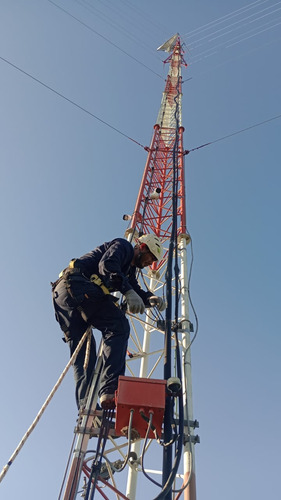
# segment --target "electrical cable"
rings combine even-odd
[[[191,459],[191,463],[189,471],[189,477],[187,481],[182,488],[178,489],[180,490],[174,489],[172,491],[178,494],[175,500],[178,500],[181,494],[189,485],[191,481],[193,465],[193,454],[191,442],[191,436],[189,418],[188,403],[187,394],[186,397],[186,413],[187,425],[189,440],[189,450]],[[191,251],[191,261],[188,282],[188,292],[189,302],[192,308],[193,312],[195,316],[196,326],[195,333],[192,340],[187,347],[184,354],[184,371],[185,369],[185,360],[187,353],[195,339],[197,335],[198,329],[198,318],[194,307],[191,299],[190,290],[190,283],[194,258],[193,254],[192,241],[191,235],[188,231],[187,233],[190,239]],[[185,379],[188,377],[184,374]]]
[[[144,440],[141,456],[141,468],[144,475],[147,479],[159,487],[162,487],[162,485],[149,476],[146,472],[144,467],[144,463],[145,449],[147,444],[149,433],[151,429],[153,417],[153,413],[152,412],[148,412],[150,413],[148,425]]]
[[[204,37],[198,38],[200,31],[199,29],[197,33],[191,34],[186,38],[192,39],[185,42],[188,44],[188,52],[191,57],[189,65],[195,64],[202,60],[203,60],[218,53],[218,48],[227,49],[237,44],[245,41],[253,37],[261,34],[270,29],[273,29],[281,23],[276,23],[276,12],[280,10],[280,8],[273,10],[272,9],[281,3],[277,2],[266,8],[260,9],[250,16],[244,17],[234,23],[229,24],[219,30],[213,31]],[[240,30],[240,34],[229,39],[228,34],[229,33],[236,30]],[[218,37],[227,37],[223,42],[214,45],[213,42]],[[245,29],[246,25],[252,24],[255,23],[259,23],[259,25],[250,30]],[[262,20],[266,17],[275,15],[270,21],[263,23]],[[202,32],[213,29],[213,25],[202,30]],[[244,36],[252,32],[256,32],[250,36]],[[218,22],[218,24],[229,21],[227,20]],[[239,11],[234,17],[241,15]],[[274,22],[273,26],[267,26]],[[202,51],[206,45],[207,43],[207,48]],[[220,31],[222,33],[216,36]],[[268,43],[261,45],[263,46],[268,44]],[[194,35],[197,38],[193,39]],[[272,44],[275,41],[271,41]],[[198,54],[199,47],[200,49]]]
[[[107,122],[91,112],[77,103],[43,82],[10,61],[1,56],[0,55],[0,59],[14,68],[32,79],[55,94],[68,102],[87,114],[96,119],[102,123],[128,139],[135,143],[144,149],[145,149],[145,146],[130,137],[126,134],[121,131]]]
[[[179,138],[178,134],[179,124],[179,108],[178,99],[180,94],[179,77],[178,72],[177,87],[177,94],[174,98],[175,105],[175,110],[176,132],[173,149],[173,182],[172,205],[172,224],[166,273],[167,299],[166,320],[165,353],[164,378],[167,379],[170,377],[170,362],[171,340],[171,303],[172,297],[171,293],[172,269],[173,256],[175,252],[174,260],[175,286],[175,330],[174,332],[176,344],[176,356],[177,370],[180,381],[181,379],[181,361],[177,334],[178,316],[178,296],[179,292],[178,285],[179,274],[177,249],[177,215],[178,193],[178,144]],[[176,446],[174,462],[170,470],[171,453],[168,450],[164,451],[163,462],[164,466],[163,475],[164,484],[161,492],[155,499],[164,499],[171,488],[176,476],[182,453],[183,435],[183,420],[184,422],[182,393],[179,399],[179,437]],[[170,401],[166,408],[164,422],[164,440],[170,435],[171,420],[168,416],[167,410],[172,409]]]
[[[262,26],[257,26],[222,42],[214,45],[208,42],[208,48],[198,53],[196,53],[192,56],[196,59],[195,60],[191,60],[189,64],[195,64],[201,60],[203,55],[204,60],[218,52],[217,49],[222,48],[227,49],[235,45],[269,30],[281,24],[276,22],[276,18],[273,19],[261,25]],[[262,30],[260,29],[265,27],[273,22],[277,23]],[[196,48],[190,48],[190,51],[196,51]],[[253,32],[257,32],[252,35],[245,36]],[[214,37],[210,42],[216,39]],[[199,56],[200,60],[196,60]],[[281,11],[281,8],[277,9]],[[225,34],[219,35],[224,36]],[[211,54],[208,52],[212,52]]]
[[[95,395],[95,391],[99,378],[100,374],[101,366],[100,360],[98,359],[96,364],[95,371],[92,373],[91,382],[90,382],[87,390],[85,399],[87,399],[86,405],[86,409],[84,408],[79,412],[78,425],[82,422],[83,417],[86,417],[82,431],[80,429],[79,433],[81,438],[81,444],[83,441],[83,439],[87,432],[87,418],[91,415],[91,411],[93,404]],[[73,494],[77,484],[76,482],[80,471],[80,462],[79,459],[76,463],[74,471],[72,469],[72,477],[71,488],[69,493],[70,497]],[[99,347],[99,358],[101,353],[102,345],[102,340]],[[95,381],[95,385],[92,389],[93,380],[96,375],[97,377]],[[89,327],[89,333],[92,329],[92,327]],[[91,397],[89,399],[90,393]],[[58,499],[60,500],[60,495]],[[76,452],[78,451],[76,448]],[[74,437],[75,440],[75,434]],[[61,490],[60,493],[61,496]]]
[[[176,444],[175,459],[173,466],[160,495],[155,498],[164,498],[166,494],[171,488],[176,476],[182,453],[183,435],[183,423],[184,419],[183,412],[183,404],[182,393],[179,397],[179,423],[178,440]],[[178,316],[179,294],[179,277],[178,254],[178,246],[176,240],[175,243],[174,270],[175,276],[175,327],[174,332],[176,352],[176,360],[177,376],[182,383],[181,366],[181,361],[177,330],[178,328]],[[174,175],[173,176],[174,185],[173,194],[174,199],[173,218],[175,221],[175,231],[174,236],[176,239],[177,233],[177,216],[178,194],[178,166],[177,162],[178,156],[178,139],[176,133],[176,138],[173,150],[174,155],[173,162]],[[179,85],[179,79],[178,77],[177,90],[177,95],[174,99],[176,104],[175,114],[176,124],[176,131],[179,127],[178,112],[179,112],[178,105],[178,100],[180,92]]]
[[[175,332],[176,346],[177,372],[181,381],[181,361],[177,334],[179,293],[179,275],[177,237],[177,215],[178,193],[178,184],[179,180],[178,173],[178,159],[179,153],[178,148],[179,138],[178,134],[179,124],[179,105],[178,101],[179,95],[179,77],[178,75],[177,88],[177,95],[174,99],[176,106],[175,112],[176,132],[173,149],[173,185],[172,189],[173,197],[172,201],[173,221],[170,240],[166,273],[167,301],[169,305],[169,292],[171,292],[172,268],[173,256],[175,252],[174,268],[175,280],[175,292],[176,296],[175,321],[176,328]],[[173,466],[169,475],[165,478],[166,482],[161,493],[159,498],[162,498],[171,488],[177,472],[181,457],[181,453],[183,441],[183,400],[181,395],[179,406],[179,421],[180,429],[178,433],[180,437],[177,443],[175,459]],[[166,314],[165,357],[171,351],[167,345],[169,336],[171,339],[171,322],[167,316],[167,311]],[[145,199],[142,221],[144,221],[145,212],[147,206],[148,198]],[[169,447],[175,440],[170,438],[169,442],[164,442],[164,446]],[[143,471],[147,478],[153,482],[155,481],[145,473],[143,465]],[[154,169],[152,169],[150,181],[151,186]],[[145,439],[144,450],[146,445],[147,439]],[[160,483],[154,482],[160,487]],[[167,373],[164,377],[167,378]]]
[[[248,127],[244,128],[232,133],[217,139],[201,145],[199,146],[186,151],[186,154],[190,153],[203,148],[207,146],[211,145],[224,140],[226,139],[242,133],[262,125],[281,118],[281,114],[275,116],[258,123],[252,125]]]
[[[197,336],[199,328],[199,322],[197,314],[191,297],[190,288],[191,278],[193,266],[194,259],[193,244],[191,236],[189,232],[187,232],[188,235],[190,239],[191,257],[188,279],[188,293],[189,303],[191,307],[195,320],[195,331],[192,339],[185,351],[185,357],[187,353],[194,341]]]
[[[244,41],[254,37],[271,29],[275,28],[275,27],[280,25],[281,23],[281,22],[279,22],[277,23],[262,30],[261,30],[254,34],[241,39],[231,44],[226,46],[226,48],[232,47],[233,46]],[[249,33],[255,30],[253,29],[254,30],[249,30],[248,33]],[[265,26],[270,23],[266,23],[262,26]],[[280,8],[279,10],[281,10]]]
[[[222,23],[231,18],[239,16],[241,13],[241,11],[247,11],[252,9],[256,7],[253,6],[257,4],[262,4],[268,2],[268,0],[257,0],[246,6],[233,11],[210,22],[183,35],[182,36],[183,39],[184,37],[188,38],[192,37],[194,33],[196,34],[202,32],[203,32],[211,28],[212,30],[212,25],[217,25]]]
[[[131,435],[132,431],[132,424],[134,412],[135,411],[132,407],[132,409],[130,409],[130,413],[128,429],[128,445],[126,457],[122,466],[120,469],[116,469],[116,472],[122,472],[125,468],[128,462],[129,458],[131,458],[131,449],[132,439]]]
[[[177,443],[177,445],[174,462],[172,466],[171,471],[167,480],[161,492],[160,493],[154,500],[163,500],[171,489],[179,466],[182,452],[183,438],[183,432],[179,432],[179,439]],[[183,406],[182,395],[179,399],[180,403],[179,408],[179,422],[181,419],[182,423],[183,423],[184,418],[183,411]]]
[[[244,25],[249,24],[251,24],[261,20],[281,10],[280,6],[276,9],[272,11],[250,20],[251,21],[247,21]],[[230,30],[225,33],[221,33],[221,34],[216,36],[213,38],[209,39],[209,42],[213,42],[212,41],[227,35],[228,34],[240,29],[240,26],[236,26],[236,27]],[[255,26],[254,28],[249,30],[242,34],[238,35],[239,36],[243,36],[248,33],[261,28],[265,26],[271,22],[275,22],[273,21],[276,20],[276,15],[274,15],[274,19],[263,24],[259,26]],[[254,16],[248,16],[245,20],[249,19]],[[263,9],[263,10],[259,12],[263,12],[268,9]],[[281,3],[280,1],[275,4],[276,5],[277,5]],[[228,27],[226,27],[222,30],[224,30],[228,29]],[[236,24],[237,23],[233,23],[230,27]]]
[[[271,39],[259,45],[256,45],[252,48],[246,51],[245,50],[237,55],[232,56],[228,58],[222,62],[212,66],[212,68],[202,71],[196,75],[197,78],[203,76],[211,71],[215,70],[227,64],[232,61],[234,61],[241,58],[246,56],[251,53],[257,51],[261,52],[260,51],[262,48],[267,46],[273,44],[278,41],[279,42],[281,37],[277,37],[279,38]],[[199,59],[189,63],[189,65],[191,65],[206,59],[208,56],[204,56],[200,58]],[[213,54],[209,54],[211,55],[217,54],[217,50]]]
[[[134,17],[128,17],[128,10],[122,13],[121,14],[120,5],[116,6],[116,3],[110,5],[110,13],[114,15],[113,19],[107,15],[96,8],[93,4],[86,0],[74,0],[81,6],[96,16],[100,17],[103,21],[121,33],[139,46],[141,46],[155,58],[159,61],[159,57],[152,48],[152,43],[155,45],[153,41],[150,45],[149,45],[143,41],[144,35],[144,29],[148,33],[146,24],[140,25],[139,18],[136,22]],[[126,15],[125,23],[131,27],[133,31],[131,32],[126,28],[116,21],[116,17],[120,16],[122,20]],[[140,30],[142,35],[142,39],[136,36],[136,30]],[[145,40],[147,40],[147,35],[145,35]]]
[[[104,452],[105,446],[114,412],[111,408],[103,411],[102,421],[97,445],[96,455],[93,461],[87,487],[85,494],[85,500],[93,500],[95,491],[96,484],[100,470],[101,466],[101,462]]]
[[[55,94],[76,107],[90,116],[94,118],[110,128],[119,134],[128,139],[142,148],[147,151],[149,149],[136,140],[126,134],[107,122],[74,101],[67,97],[65,95],[51,87],[21,68],[5,58],[0,55],[0,60],[1,60],[14,68],[49,90]],[[196,151],[210,145],[215,143],[226,139],[244,132],[262,125],[275,120],[281,118],[281,114],[275,116],[263,121],[237,131],[233,133],[227,135],[194,148],[185,151],[185,154]]]
[[[154,19],[153,21],[151,17],[151,13],[149,10],[149,14],[141,10],[139,6],[133,5],[133,3],[129,0],[121,0],[121,2],[126,4],[126,11],[129,7],[130,8],[136,12],[144,18],[146,24],[150,23],[153,27],[153,33],[155,30],[155,28],[158,29],[161,34],[165,33],[165,34],[169,32],[170,28],[160,24],[158,18],[157,20],[157,24]]]
[[[120,131],[86,110],[77,104],[43,83],[39,80],[22,70],[8,61],[1,57],[0,58],[4,61],[28,76],[29,76],[39,83],[55,93],[61,97],[62,97],[82,110],[86,112],[122,135],[131,140],[142,147],[144,147],[139,143]],[[255,127],[259,126],[263,124],[281,117],[281,115],[272,118],[264,121],[252,126],[231,134],[193,149],[188,152],[191,152],[214,143],[218,142]],[[175,276],[179,277],[178,276],[178,267],[176,261],[175,268]],[[190,347],[196,336],[196,334],[192,340],[189,347]],[[175,148],[175,156],[178,155],[178,150],[177,152]],[[178,318],[178,313],[175,313],[175,317]],[[177,245],[175,245],[175,250],[177,253]],[[176,289],[178,281],[176,278]],[[176,297],[179,293],[176,291]],[[174,192],[178,192],[175,189]],[[176,305],[178,302],[176,299]],[[158,498],[163,498],[159,496]],[[49,0],[52,4],[51,0]],[[175,181],[176,184],[176,178]]]
[[[160,75],[130,54],[121,48],[116,44],[103,35],[98,32],[94,29],[73,15],[68,11],[57,4],[51,0],[48,0],[49,2],[72,18],[91,31],[116,48],[124,54],[132,59],[139,64],[147,69],[154,74],[159,77],[163,80],[163,76]]]
[[[87,453],[94,453],[97,455],[96,456],[93,460],[97,460],[96,459],[97,456],[99,456],[106,461],[109,465],[113,472],[119,473],[123,471],[127,465],[128,461],[131,457],[131,447],[132,441],[131,437],[132,425],[134,410],[135,409],[131,409],[130,412],[129,422],[128,429],[128,444],[127,453],[123,464],[121,468],[119,468],[115,467],[111,461],[103,454],[97,451],[98,449],[98,445],[96,450],[88,450]]]
[[[208,34],[192,43],[197,43],[208,38],[207,43],[211,42],[217,38],[224,36],[231,32],[241,28],[240,24],[245,21],[249,20],[250,18],[251,20],[244,24],[248,24],[254,22],[255,22],[281,9],[279,8],[274,10],[263,15],[264,16],[256,17],[255,19],[251,19],[258,14],[262,13],[271,8],[271,6],[266,8],[259,11],[258,13],[252,14],[246,17],[241,20],[236,21],[227,26],[223,28],[221,28],[212,33]],[[225,33],[220,32],[224,31],[229,28],[234,27],[232,26],[236,26],[236,27]],[[276,2],[272,7],[279,5],[281,1]],[[216,37],[212,38],[214,35],[217,35]],[[189,48],[190,51],[193,48]],[[216,34],[221,33],[220,35]]]

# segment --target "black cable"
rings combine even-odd
[[[186,153],[189,153],[200,149],[210,145],[226,139],[234,136],[249,130],[255,128],[264,124],[281,118],[281,114],[280,114],[273,117],[263,121],[250,126],[232,133],[217,139],[201,145],[192,149],[186,151]]]
[[[58,5],[54,2],[52,0],[48,0],[49,2],[72,18],[91,31],[116,48],[127,56],[134,60],[136,62],[144,67],[163,80],[164,80],[163,76],[160,75],[130,54],[121,48],[116,44],[103,35],[98,32],[94,29],[70,13],[70,12]]]
[[[184,426],[183,398],[182,393],[179,396],[179,422],[178,441],[176,445],[175,460],[169,476],[160,494],[155,498],[159,499],[166,498],[167,493],[171,490],[178,468],[181,458],[183,442]],[[180,352],[178,338],[178,316],[179,294],[179,288],[178,290],[179,280],[178,253],[177,242],[175,242],[175,278],[176,282],[175,289],[175,329],[176,359],[177,374],[181,382],[182,379]],[[174,191],[174,196],[176,199],[176,203],[174,207],[177,211],[178,185],[178,167],[176,170],[176,159],[178,156],[177,145],[174,146],[174,176],[175,180]],[[176,104],[179,94],[179,80],[178,82],[178,94],[175,100]],[[177,129],[179,124],[177,119],[177,115],[175,113],[176,119]],[[173,216],[177,219],[177,213]],[[176,112],[178,109],[176,105]]]
[[[141,465],[142,471],[145,477],[150,481],[159,487],[162,487],[162,485],[149,476],[146,472],[144,468],[144,460],[146,444],[148,440],[149,433],[152,425],[153,414],[151,411],[150,414],[147,430],[146,433],[144,440],[143,449],[141,455]]]
[[[177,94],[174,98],[175,106],[175,111],[176,131],[173,149],[173,177],[172,210],[172,224],[169,248],[166,274],[167,294],[166,324],[165,347],[164,379],[168,379],[171,375],[171,313],[172,291],[172,269],[173,255],[175,251],[174,263],[175,285],[175,331],[176,349],[177,371],[181,381],[181,363],[177,333],[178,317],[178,305],[179,285],[178,281],[179,277],[178,258],[177,231],[178,187],[178,149],[179,137],[178,133],[179,127],[179,105],[178,101],[180,93],[180,82],[179,69],[178,67]],[[174,464],[170,463],[172,458],[170,449],[164,449],[163,456],[163,481],[165,481],[162,491],[156,498],[165,498],[170,491],[176,475],[180,461],[182,452],[183,434],[183,401],[181,396],[179,402],[179,422],[180,426],[179,433],[179,438],[177,443]],[[165,442],[170,441],[171,431],[171,419],[169,415],[172,408],[171,401],[167,397],[164,421],[164,438]]]
[[[78,426],[79,425],[83,417],[87,417],[91,414],[91,409],[94,397],[94,392],[93,390],[90,402],[88,402],[88,408],[87,412],[83,414],[79,414],[77,421]],[[60,500],[62,492],[66,477],[67,470],[70,462],[70,458],[76,437],[75,433],[73,439],[73,440],[65,472],[61,488],[59,494],[58,500]],[[75,488],[76,482],[76,478],[78,477],[80,464],[79,466],[79,461],[77,461],[75,468],[74,475],[71,486],[70,495],[74,494],[73,493],[73,488]],[[91,386],[92,382],[95,373],[94,371],[91,378],[91,382],[87,391],[86,396],[88,398],[90,386]],[[86,424],[85,424],[81,433],[82,435],[82,440],[86,433]],[[99,373],[96,381],[96,385],[98,381],[100,376],[100,371]]]
[[[179,108],[178,99],[180,94],[180,90],[179,86],[180,82],[178,74],[177,91],[177,95],[174,99],[176,106],[175,112],[176,126],[176,136],[173,151],[173,168],[174,172],[173,179],[173,192],[174,204],[173,209],[174,229],[173,238],[177,239],[177,217],[178,195],[178,137],[179,121],[178,116]],[[183,441],[183,424],[184,420],[183,409],[183,399],[181,394],[179,398],[179,421],[178,440],[176,444],[175,460],[170,473],[161,493],[155,498],[164,498],[171,488],[175,478],[181,458]],[[181,368],[181,361],[178,338],[178,317],[179,295],[179,277],[178,254],[178,248],[177,241],[174,241],[175,251],[174,263],[175,283],[175,327],[174,332],[176,351],[176,365],[178,378],[182,381]]]
[[[158,496],[153,499],[155,500],[164,500],[166,497],[167,493],[171,490],[180,462],[182,450],[183,440],[183,432],[179,432],[179,439],[177,443],[176,453],[173,465],[172,466],[170,474],[162,490]],[[179,400],[180,404],[179,405],[179,419],[183,424],[184,418],[183,409],[183,405],[182,394]]]
[[[133,415],[135,410],[132,408],[131,410],[130,408],[130,413],[128,429],[128,443],[127,454],[125,458],[124,462],[121,468],[116,471],[117,472],[122,472],[125,468],[131,455],[131,449],[132,439],[131,435],[132,431],[132,427]]]
[[[85,495],[85,500],[93,500],[98,476],[100,471],[102,457],[103,457],[105,447],[107,438],[114,412],[114,410],[109,409],[103,411],[103,415],[102,420],[101,427],[98,439],[97,447],[96,456],[93,461],[90,474],[88,481],[87,489]]]
[[[3,57],[0,55],[0,59],[14,68],[35,81],[55,94],[68,102],[87,114],[94,118],[123,136],[130,140],[144,149],[146,148],[140,143],[110,124],[88,110],[77,103],[56,90],[24,70]]]
[[[148,43],[148,37],[144,34],[144,29],[149,30],[149,34],[152,34],[148,27],[146,22],[142,28],[139,22],[139,18],[136,22],[134,15],[131,20],[129,15],[127,6],[125,13],[122,13],[122,8],[119,2],[116,6],[111,3],[110,7],[106,5],[104,6],[110,9],[110,13],[113,17],[98,9],[97,9],[95,1],[95,7],[90,0],[74,0],[82,7],[92,13],[95,17],[99,17],[105,22],[115,29],[122,33],[122,35],[127,37],[130,41],[130,46],[132,41],[147,51],[159,62],[159,54],[156,54],[154,50],[151,48],[151,44]],[[131,31],[124,25],[120,24],[117,20],[119,16],[123,21],[127,16],[129,23],[129,25],[132,31]],[[139,38],[136,33],[134,26],[138,28],[141,32],[142,38]],[[158,41],[153,44],[156,46]],[[127,48],[129,46],[127,42],[126,44]]]
[[[190,233],[186,232],[190,238],[191,258],[190,268],[189,272],[188,283],[188,296],[190,305],[194,315],[195,321],[195,329],[193,337],[190,343],[186,349],[185,355],[187,353],[194,341],[197,336],[199,328],[199,322],[197,314],[191,298],[190,289],[191,278],[193,266],[194,257],[193,248],[193,244],[192,239]]]
[[[8,64],[14,68],[49,90],[58,96],[65,100],[79,109],[102,123],[121,135],[126,138],[138,145],[145,150],[148,149],[144,145],[132,138],[115,127],[99,117],[85,108],[69,98],[60,92],[51,87],[21,68],[5,58],[0,55],[0,60]],[[226,139],[239,134],[267,123],[281,118],[281,114],[280,114],[266,120],[242,129],[228,135],[201,145],[199,146],[185,151],[184,154],[188,154],[191,152],[193,152],[215,143]]]

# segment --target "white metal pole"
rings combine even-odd
[[[102,342],[101,342],[97,359],[95,370],[87,399],[86,405],[82,417],[80,426],[80,432],[78,432],[69,473],[64,495],[63,500],[74,500],[76,497],[82,470],[83,462],[87,449],[90,436],[89,431],[92,426],[94,417],[93,412],[96,406],[97,394],[97,380],[100,374],[102,363]]]
[[[148,355],[150,347],[150,338],[152,325],[152,321],[147,314],[146,317],[146,323],[144,329],[143,344],[142,346],[143,356],[141,360],[141,364],[139,373],[139,377],[147,378],[148,372]],[[137,464],[135,468],[133,466],[129,468],[127,482],[126,496],[131,500],[135,500],[136,496],[137,482]],[[140,440],[133,444],[131,450],[135,452],[138,458],[139,457],[141,444],[141,440]],[[156,280],[152,277],[150,281],[150,290],[153,291],[156,285]]]
[[[192,385],[191,370],[190,333],[189,311],[188,280],[187,257],[187,245],[190,240],[190,236],[182,234],[179,239],[180,260],[181,274],[181,306],[182,316],[181,320],[182,328],[182,375],[183,391],[184,413],[184,420],[187,422],[193,421]],[[194,443],[186,441],[184,445],[183,462],[184,460],[184,485],[189,481],[188,485],[184,491],[184,500],[196,500],[195,477]],[[193,435],[193,428],[188,425],[185,428],[185,435],[190,432],[191,438]]]

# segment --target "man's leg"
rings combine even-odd
[[[91,332],[91,342],[88,363],[85,369],[84,366],[86,355],[87,343],[87,339],[81,348],[73,365],[74,373],[75,385],[76,383],[75,392],[75,396],[78,409],[86,403],[87,391],[89,387],[95,367],[96,361],[96,345],[94,337]],[[79,342],[81,337],[79,338],[75,337],[75,338],[69,340],[68,342],[70,349],[70,354],[73,354]]]
[[[56,310],[56,318],[65,334],[66,340],[69,345],[71,355],[73,354],[84,333],[88,327],[88,323],[81,317],[81,313],[76,309],[77,303],[69,294],[66,281],[62,280],[55,288],[53,293],[55,312]],[[88,365],[86,371],[84,368],[87,340],[84,344],[79,352],[73,365],[75,382],[76,386],[75,390],[76,402],[78,408],[85,403],[84,399],[93,373],[96,361],[96,350],[95,341],[92,335],[92,337],[90,353]]]
[[[105,297],[104,301],[101,302],[99,309],[91,319],[92,324],[102,332],[103,340],[103,365],[100,383],[99,397],[106,394],[114,394],[114,393],[118,386],[118,376],[125,374],[125,361],[128,341],[130,330],[129,323],[124,313],[115,305],[110,297]]]

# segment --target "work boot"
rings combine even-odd
[[[115,394],[102,394],[100,397],[100,404],[102,408],[102,409],[106,410],[115,408]]]

